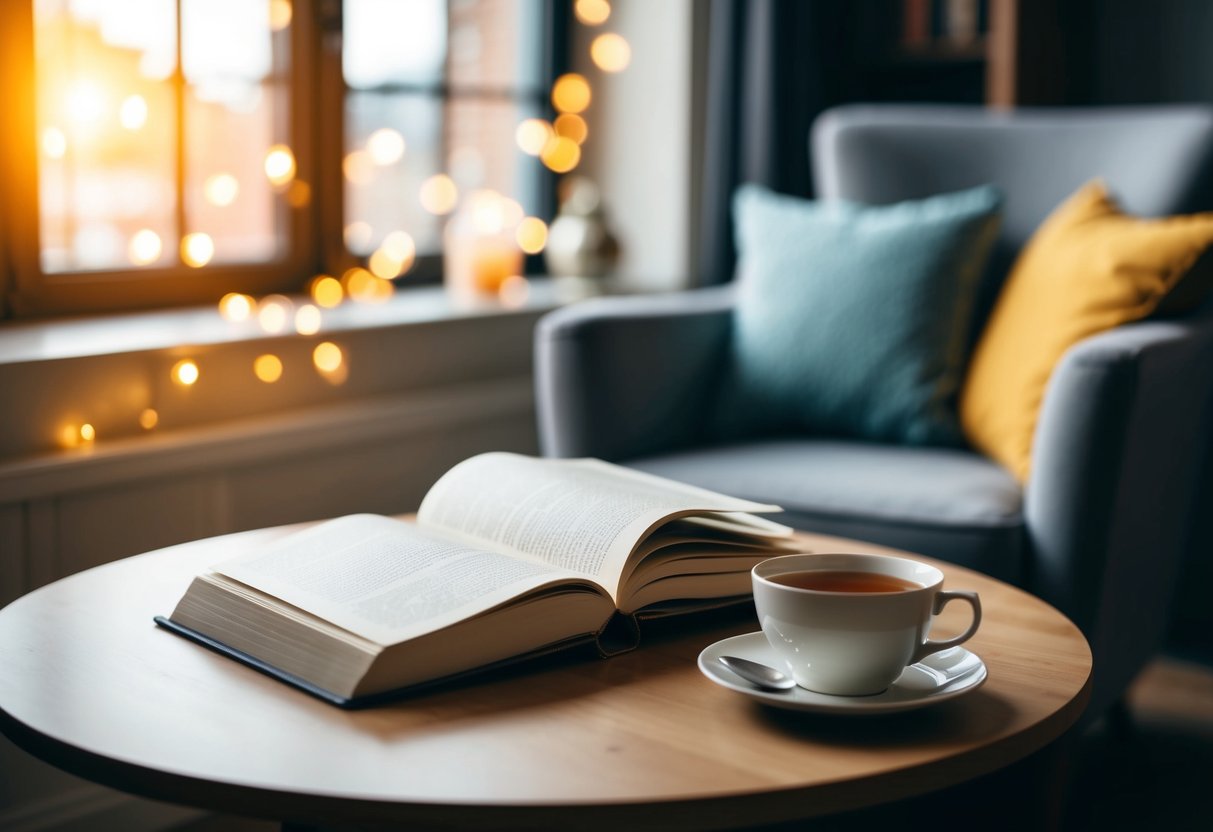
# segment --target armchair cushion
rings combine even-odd
[[[1071,347],[1092,335],[1151,315],[1180,282],[1200,282],[1192,266],[1213,241],[1213,213],[1144,220],[1123,214],[1099,181],[1082,187],[1050,215],[1030,241],[1015,264],[975,350],[961,398],[961,421],[967,437],[978,448],[1004,465],[1023,482],[1028,478],[1033,437],[1046,386],[1056,365]]]
[[[738,443],[628,460],[630,466],[685,482],[755,500],[774,501],[785,507],[785,515],[773,518],[800,528],[903,548],[969,566],[1010,581],[1023,579],[1024,537],[1023,493],[1019,485],[1003,468],[981,456],[961,449],[911,447],[851,441],[798,438]]]
[[[1000,195],[989,186],[888,206],[868,206],[843,201],[813,202],[776,194],[757,186],[744,186],[734,200],[740,261],[730,367],[716,407],[718,437],[739,438],[784,430],[914,444],[956,444],[959,438],[955,409],[974,290],[997,232]]]

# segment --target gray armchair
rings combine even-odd
[[[731,334],[732,289],[723,287],[656,297],[608,298],[580,304],[545,316],[537,330],[537,385],[542,448],[553,456],[597,456],[702,486],[785,506],[787,521],[798,528],[859,538],[950,560],[1025,586],[1069,614],[1088,634],[1096,659],[1091,713],[1098,714],[1117,699],[1162,639],[1178,568],[1194,526],[1209,429],[1213,366],[1213,322],[1206,309],[1185,318],[1139,322],[1095,336],[1073,348],[1052,374],[1035,437],[1033,469],[1026,489],[991,460],[967,450],[896,446],[799,436],[715,445],[703,426]],[[832,110],[816,122],[810,143],[819,195],[881,204],[994,182],[1005,191],[1004,225],[978,302],[980,326],[1016,253],[1047,214],[1083,182],[1102,175],[1129,211],[1148,216],[1210,208],[1208,177],[1213,161],[1213,109],[1192,107],[994,112],[975,107],[855,106]]]

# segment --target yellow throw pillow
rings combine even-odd
[[[1084,185],[1052,213],[1030,239],[1014,265],[975,350],[961,394],[960,415],[963,432],[974,446],[1006,467],[1023,483],[1029,476],[1033,438],[1047,382],[1056,364],[1070,347],[1093,334],[1151,315],[1213,241],[1213,213],[1155,219],[1137,218],[1123,213],[1098,180]]]

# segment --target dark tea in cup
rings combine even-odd
[[[921,589],[923,585],[897,576],[875,572],[840,570],[811,570],[780,574],[770,577],[771,582],[795,588],[824,592],[867,593],[890,593]]]

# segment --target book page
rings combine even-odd
[[[213,566],[213,570],[300,608],[377,643],[387,646],[444,627],[547,585],[575,577],[556,566],[469,547],[409,523],[373,515],[354,515],[327,522],[287,537],[272,546]]]
[[[422,503],[417,519],[423,526],[456,533],[487,548],[494,547],[592,577],[606,587],[617,589],[624,566],[634,546],[656,525],[670,517],[699,511],[722,512],[780,511],[778,507],[729,497],[595,460],[539,459],[506,453],[493,453],[476,456],[454,467],[435,484]]]

